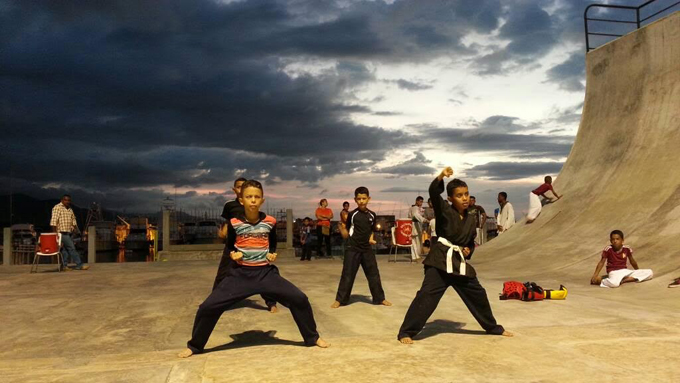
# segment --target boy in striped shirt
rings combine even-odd
[[[232,218],[230,228],[236,239],[229,256],[237,263],[220,284],[199,307],[194,323],[191,340],[187,344],[188,348],[178,355],[185,358],[204,351],[205,346],[222,313],[237,303],[255,294],[264,294],[272,297],[278,302],[289,308],[306,344],[325,348],[330,345],[319,337],[311,306],[305,294],[279,274],[277,267],[271,264],[277,258],[275,229],[276,219],[259,211],[260,206],[264,203],[262,183],[254,180],[248,180],[242,184],[240,200],[244,207],[244,214],[240,214]]]

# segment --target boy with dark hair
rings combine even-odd
[[[227,230],[227,235],[226,242],[212,289],[215,290],[221,282],[229,273],[234,264],[229,254],[234,245],[235,239],[233,235],[229,235],[233,232],[229,226],[232,218],[240,214],[244,214],[244,208],[239,199],[243,183],[247,181],[245,178],[241,177],[234,181],[232,189],[235,195],[235,199],[225,202],[221,216],[226,220]],[[275,300],[270,297],[262,296],[270,312],[275,314],[278,310]]]
[[[543,203],[551,203],[561,198],[562,196],[557,194],[552,185],[552,176],[545,176],[543,184],[530,192],[529,197],[529,210],[528,210],[526,223],[532,223],[537,218],[541,211]],[[551,191],[555,198],[555,200],[545,195],[546,191]]]
[[[328,343],[321,339],[316,329],[312,308],[306,295],[295,286],[279,274],[277,267],[271,264],[276,258],[276,219],[258,210],[264,202],[262,183],[254,180],[243,182],[240,199],[245,211],[232,218],[230,228],[235,239],[229,255],[236,263],[220,284],[199,307],[194,323],[191,340],[187,344],[188,348],[178,355],[185,358],[204,351],[205,346],[222,313],[237,303],[255,294],[268,294],[289,308],[307,346],[315,345],[324,348],[329,347]]]
[[[639,269],[638,265],[634,258],[632,249],[628,246],[624,245],[624,233],[619,230],[615,230],[610,233],[610,241],[611,245],[604,248],[601,258],[591,279],[591,284],[596,285],[600,284],[600,287],[613,288],[619,287],[621,283],[636,282],[640,282],[652,279],[653,273],[651,269]],[[607,278],[601,278],[599,274],[606,261]],[[627,263],[629,260],[634,270],[627,269]]]
[[[376,223],[376,214],[367,208],[370,198],[368,188],[360,187],[355,190],[355,201],[358,207],[349,213],[345,222],[341,222],[340,229],[343,238],[349,239],[349,248],[343,260],[343,267],[336,297],[330,308],[336,308],[349,303],[351,292],[358,269],[360,264],[366,276],[373,299],[373,303],[388,306],[392,305],[385,297],[380,278],[376,257],[371,246],[376,243],[373,238],[374,227]]]
[[[434,180],[429,187],[429,191],[435,214],[438,242],[432,245],[430,252],[423,263],[425,276],[421,288],[417,293],[407,312],[403,323],[399,331],[398,340],[404,344],[412,344],[414,336],[420,332],[436,308],[446,289],[450,286],[454,288],[477,321],[488,334],[513,336],[496,323],[485,291],[478,281],[474,268],[465,262],[471,258],[474,251],[474,241],[476,233],[476,219],[468,214],[469,196],[467,184],[458,178],[448,183],[446,187],[448,199],[454,206],[449,205],[440,195],[444,190],[444,178],[453,175],[452,167],[446,167]]]

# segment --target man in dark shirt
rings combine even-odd
[[[373,238],[373,233],[377,215],[366,207],[370,199],[369,192],[366,187],[360,187],[355,190],[355,201],[358,207],[349,213],[345,222],[341,222],[340,229],[343,238],[349,239],[349,248],[344,258],[342,272],[335,301],[330,308],[336,308],[349,303],[352,288],[360,264],[363,269],[368,281],[374,304],[381,304],[387,306],[393,305],[385,299],[385,295],[382,287],[376,259],[371,246],[376,243]]]
[[[436,308],[446,289],[450,286],[454,288],[475,318],[488,334],[513,336],[496,323],[485,291],[478,281],[474,268],[465,261],[470,259],[474,251],[474,241],[476,233],[476,219],[468,214],[469,196],[467,185],[461,180],[455,179],[448,184],[446,188],[448,199],[454,206],[450,206],[441,196],[444,189],[443,178],[453,176],[453,170],[447,166],[431,184],[429,190],[434,209],[438,242],[432,245],[431,251],[424,261],[425,274],[422,286],[409,308],[398,335],[399,342],[406,344],[413,344],[412,338],[420,332]]]
[[[477,245],[481,245],[486,242],[486,230],[485,228],[487,217],[485,210],[482,206],[476,204],[476,199],[474,196],[470,196],[470,205],[468,208],[468,214],[471,214],[476,219],[477,223],[477,228],[475,242]]]
[[[231,249],[233,249],[236,241],[233,229],[231,226],[231,219],[237,216],[245,214],[244,208],[239,199],[242,184],[247,180],[242,177],[235,180],[232,189],[236,198],[225,203],[221,216],[225,219],[228,227],[226,242],[212,289],[214,291],[220,283],[229,273],[234,263],[230,256]],[[274,313],[278,311],[275,300],[270,297],[262,296],[270,312]]]

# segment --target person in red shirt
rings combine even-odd
[[[591,279],[591,284],[596,285],[600,284],[600,287],[613,288],[619,287],[621,283],[636,282],[640,282],[652,279],[653,273],[651,269],[639,269],[637,262],[633,257],[633,252],[631,248],[624,245],[624,233],[619,230],[615,230],[610,233],[610,245],[603,250],[601,258]],[[607,278],[603,278],[599,276],[601,270],[606,262]],[[627,269],[627,261],[633,266],[634,270]]]
[[[552,185],[552,177],[547,175],[544,179],[544,184],[533,190],[529,195],[529,210],[527,214],[526,224],[531,223],[537,218],[541,211],[543,203],[549,203],[554,202],[563,196],[557,194]],[[549,197],[544,194],[549,191],[551,191],[555,198],[555,199]]]
[[[326,199],[321,199],[315,213],[317,220],[317,256],[321,257],[323,253],[322,250],[322,243],[325,241],[326,256],[331,257],[331,246],[330,235],[331,221],[334,216],[332,210],[327,207],[328,203]]]

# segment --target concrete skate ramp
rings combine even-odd
[[[641,268],[653,268],[656,277],[671,273],[677,277],[680,264],[680,11],[588,53],[586,57],[586,95],[581,122],[573,148],[554,185],[565,198],[545,207],[535,223],[527,225],[524,217],[517,217],[518,221],[509,231],[478,249],[472,262],[477,269],[494,274],[503,271],[509,279],[527,280],[548,277],[560,280],[576,278],[588,280],[592,274],[611,230],[623,230]],[[510,201],[528,198],[529,189],[526,195],[510,196]]]

